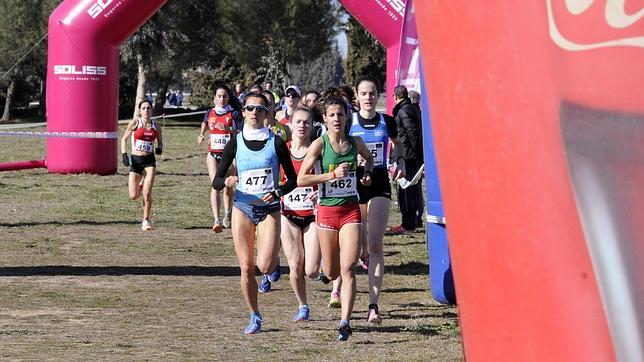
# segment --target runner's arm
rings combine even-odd
[[[356,144],[358,154],[363,158],[366,162],[364,166],[366,172],[372,173],[374,164],[374,158],[370,151],[366,146],[364,142],[361,137],[353,136]]]
[[[323,174],[312,174],[308,173],[314,168],[315,163],[321,155],[323,146],[323,142],[322,138],[317,138],[311,145],[308,150],[297,177],[297,184],[302,187],[311,186],[328,181],[333,180],[335,176],[334,172],[330,172]]]
[[[129,137],[130,137],[137,122],[137,121],[138,120],[134,119],[133,120],[129,122],[123,135],[121,139],[121,153],[125,153],[127,152],[126,147],[127,141]]]
[[[159,126],[157,126],[157,133],[158,131],[157,140],[157,149],[155,149],[155,153],[160,156],[164,147],[163,138],[163,132],[161,127]]]
[[[199,144],[203,143],[204,139],[204,135],[206,131],[207,127],[207,122],[202,122],[201,126],[200,127],[200,131],[197,141]]]
[[[285,195],[289,193],[297,187],[297,176],[287,147],[285,141],[278,137],[275,137],[275,144],[276,152],[278,160],[284,171],[286,178],[286,182],[278,187],[282,195]]]
[[[236,153],[236,144],[237,138],[233,137],[226,145],[223,152],[221,159],[217,166],[216,176],[213,178],[212,187],[216,190],[222,190],[225,186],[226,174],[228,170],[232,164]]]

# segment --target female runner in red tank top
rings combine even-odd
[[[232,91],[224,84],[216,85],[214,100],[215,107],[207,112],[201,125],[200,132],[197,141],[200,145],[204,142],[206,131],[208,132],[208,151],[206,159],[210,183],[212,183],[215,174],[226,144],[232,137],[240,131],[243,124],[243,119],[240,112],[241,106],[237,104],[237,98],[232,95]],[[211,188],[210,193],[210,198],[212,211],[214,218],[214,222],[212,230],[216,233],[223,232],[222,223],[220,219],[220,191]],[[232,203],[233,189],[227,186],[223,191],[224,212],[223,227],[230,228],[231,224]]]
[[[294,321],[309,321],[309,307],[307,302],[306,285],[306,277],[316,278],[319,272],[321,256],[319,243],[316,232],[314,209],[317,198],[317,185],[305,187],[298,187],[288,194],[282,197],[281,236],[282,246],[287,257],[290,271],[290,282],[299,306],[298,310],[294,317]],[[308,108],[298,107],[294,111],[291,117],[292,140],[288,144],[292,161],[296,172],[298,173],[310,146],[310,138],[309,134],[313,124],[313,114]]]
[[[161,128],[152,119],[152,104],[146,100],[142,100],[138,106],[140,117],[134,119],[129,123],[121,140],[122,161],[125,166],[129,168],[129,173],[128,186],[129,196],[133,201],[143,195],[144,202],[143,219],[141,227],[143,231],[152,230],[152,226],[150,221],[152,198],[152,188],[155,179],[156,163],[155,154],[162,155],[163,141]],[[132,154],[130,158],[126,152],[126,146],[127,140],[131,137],[132,146]],[[156,149],[154,145],[155,140],[157,144]]]

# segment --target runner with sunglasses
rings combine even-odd
[[[226,143],[240,130],[243,125],[243,119],[239,110],[241,107],[231,90],[224,84],[216,85],[213,101],[216,106],[207,112],[201,125],[200,131],[197,141],[200,145],[204,142],[206,130],[208,133],[208,151],[206,157],[206,161],[210,183],[212,183]],[[212,230],[216,233],[222,232],[222,224],[219,217],[220,213],[220,191],[211,188],[210,196],[211,206],[214,218],[214,222]],[[230,228],[232,207],[232,199],[233,189],[230,187],[226,187],[223,198],[224,206],[224,214],[223,227]]]
[[[277,112],[276,118],[281,124],[285,126],[289,126],[291,116],[293,113],[299,102],[301,97],[301,93],[299,87],[292,85],[286,88],[284,98],[284,105],[287,107]]]
[[[402,157],[397,156],[401,146],[397,131],[397,126],[393,117],[376,112],[376,106],[379,96],[379,83],[373,76],[359,76],[355,83],[358,103],[360,108],[359,112],[353,113],[349,134],[362,138],[373,157],[373,170],[371,186],[358,185],[358,190],[363,223],[363,235],[367,238],[368,250],[368,272],[370,301],[367,317],[368,322],[378,324],[382,322],[378,306],[378,302],[383,280],[384,270],[383,240],[389,217],[391,202],[391,188],[389,175],[387,167],[389,142],[393,144],[394,158],[397,162],[397,167],[394,173],[394,181],[404,176],[405,163]],[[362,174],[362,167],[358,167],[358,175]]]
[[[243,109],[244,129],[226,144],[212,184],[214,189],[220,190],[227,186],[236,188],[234,195],[232,225],[232,236],[241,271],[241,290],[250,312],[250,322],[244,330],[245,334],[255,334],[261,330],[263,320],[258,308],[258,286],[255,277],[255,265],[265,274],[278,268],[277,257],[280,247],[280,197],[296,188],[296,174],[285,142],[280,138],[275,136],[263,123],[268,111],[266,97],[258,93],[250,93],[245,96]],[[280,165],[286,176],[286,183],[278,185]],[[226,174],[235,160],[237,174],[228,176]],[[255,242],[257,246],[257,255],[255,263],[254,256]]]
[[[371,170],[373,166],[373,157],[360,137],[349,136],[344,132],[347,119],[345,102],[341,97],[334,96],[324,99],[323,116],[328,132],[313,142],[309,148],[298,174],[298,186],[305,187],[321,183],[321,187],[316,225],[322,256],[323,268],[331,280],[341,276],[343,280],[341,296],[342,300],[341,319],[338,337],[339,341],[346,341],[353,332],[349,323],[356,295],[356,286],[355,269],[360,250],[361,219],[357,188],[358,181],[368,187],[371,183]],[[356,173],[359,154],[365,161],[363,177],[359,178]],[[321,163],[321,174],[311,174],[316,163]]]

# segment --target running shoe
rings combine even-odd
[[[282,275],[279,261],[279,257],[278,260],[278,262],[276,267],[275,270],[268,275],[268,280],[273,283],[277,282],[281,277],[281,275]]]
[[[309,319],[310,311],[308,305],[304,305],[299,307],[298,311],[293,318],[295,322],[302,321],[308,321]]]
[[[217,220],[219,219],[215,220],[212,230],[213,232],[217,233],[221,233],[223,230],[222,226],[219,220]]]
[[[347,341],[350,335],[352,335],[352,329],[348,321],[343,321],[340,326],[339,329],[338,340],[341,341]]]
[[[363,257],[359,258],[358,264],[365,270],[368,270],[369,266],[369,258],[368,254]]]
[[[412,232],[415,230],[408,230],[404,228],[400,225],[396,226],[394,226],[390,228],[390,232],[393,234],[400,235],[402,235],[408,232]]]
[[[143,220],[141,225],[141,229],[144,231],[154,230],[153,229],[153,228],[148,220]]]
[[[332,291],[329,304],[328,305],[329,307],[334,308],[340,308],[341,306],[341,302],[340,295],[339,291]]]
[[[317,278],[315,279],[319,281],[320,281],[324,284],[329,284],[331,281],[325,274],[322,270],[320,270]]]
[[[249,324],[247,326],[244,330],[245,335],[246,334],[255,334],[259,332],[260,332],[262,325],[263,321],[260,315],[251,315]]]
[[[268,275],[264,274],[263,273],[262,279],[259,285],[258,286],[258,291],[261,293],[266,293],[271,291],[271,283],[269,280],[269,279]]]
[[[231,211],[227,211],[224,216],[223,225],[224,228],[230,228],[231,226]]]
[[[378,305],[376,304],[370,304],[368,310],[368,314],[367,319],[369,323],[377,324],[381,324],[382,323],[382,319],[380,315],[379,314]]]

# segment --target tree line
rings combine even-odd
[[[385,54],[382,46],[353,19],[343,22],[348,17],[337,1],[295,0],[262,0],[244,1],[222,0],[170,0],[121,47],[120,100],[121,109],[133,109],[135,102],[149,92],[165,95],[170,88],[183,88],[192,92],[191,103],[197,106],[205,106],[212,100],[212,88],[217,80],[249,85],[271,80],[278,88],[297,83],[301,88],[322,90],[327,87],[351,82],[358,74],[369,73],[385,80]],[[30,102],[39,102],[38,119],[44,117],[45,104],[47,48],[44,40],[16,65],[26,52],[46,34],[49,14],[63,0],[1,0],[0,5],[0,72],[0,103],[3,121],[20,117]],[[349,49],[348,58],[343,62],[334,38],[339,31],[346,31]],[[162,109],[166,97],[160,96],[154,104],[157,113]]]

